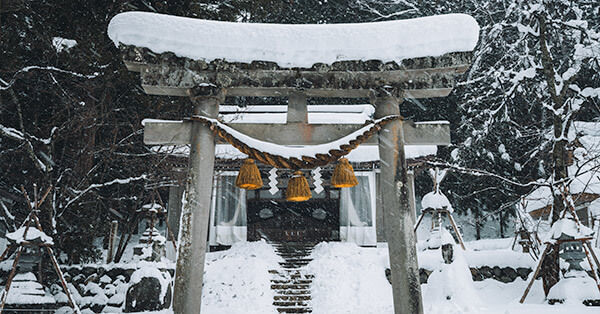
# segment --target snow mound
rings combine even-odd
[[[268,270],[279,270],[281,266],[277,263],[284,260],[275,253],[273,247],[263,240],[256,242],[237,242],[227,251],[207,253],[202,298],[202,314],[208,314],[269,313],[278,313],[273,305],[273,292],[270,288],[271,284],[271,275]]]
[[[547,299],[563,300],[568,303],[577,303],[581,304],[584,300],[600,300],[600,293],[593,278],[589,277],[576,277],[574,278],[563,278],[555,285],[551,289],[548,295]]]
[[[430,249],[434,249],[439,248],[443,245],[446,244],[455,244],[455,240],[454,239],[448,230],[444,228],[441,229],[434,232],[431,232],[430,236],[426,241],[426,247]]]
[[[449,307],[463,307],[466,311],[471,308],[474,313],[479,312],[472,307],[482,306],[482,302],[474,286],[470,269],[462,253],[462,249],[455,245],[454,248],[454,261],[450,264],[444,264],[440,269],[433,271],[428,279],[427,285],[423,292],[423,297],[428,301],[428,305],[433,305],[437,303],[448,304]]]
[[[432,191],[423,196],[421,203],[423,209],[445,209],[452,213],[453,209],[447,197],[443,193],[439,192],[434,192]]]
[[[315,275],[311,287],[313,314],[348,313],[393,313],[392,293],[391,286],[385,277],[385,269],[389,267],[387,248],[362,248],[353,243],[330,242],[318,244],[311,255],[312,260],[305,268],[306,273]]]
[[[179,56],[208,62],[218,59],[234,62],[271,61],[283,67],[310,67],[316,63],[332,64],[337,61],[362,60],[400,61],[404,59],[431,56],[439,56],[451,52],[472,51],[476,45],[479,35],[479,25],[471,16],[463,14],[451,14],[403,20],[355,24],[275,24],[223,22],[173,16],[143,12],[124,12],[113,17],[108,27],[108,35],[116,45],[122,44],[146,47],[156,53],[172,52]]]

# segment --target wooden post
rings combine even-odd
[[[15,259],[13,262],[12,268],[8,278],[4,289],[0,298],[0,313],[1,313],[6,303],[9,291],[10,291],[11,284],[16,272],[18,263],[23,249],[23,248],[22,244],[17,250],[16,257],[15,255]]]
[[[540,270],[545,257],[552,245],[548,244],[547,245],[542,254],[532,278],[531,279],[519,302],[519,303],[523,304],[525,300]]]
[[[114,249],[118,228],[118,221],[114,220],[111,222],[111,226],[109,236],[108,249],[106,261],[107,263],[111,263],[113,261],[114,253]]]
[[[586,254],[587,260],[590,266],[591,271],[597,287],[600,292],[600,285],[597,274],[597,270],[594,269],[594,266],[590,257],[590,254],[585,244],[590,240],[581,240],[582,247],[583,247]],[[600,265],[597,265],[597,267],[600,267]]]
[[[215,155],[215,135],[210,129],[198,121],[193,121],[190,140],[191,146],[189,157],[189,171],[187,179],[187,186],[186,201],[182,209],[182,214],[179,232],[179,240],[174,289],[173,308],[175,314],[201,313],[203,274],[207,244],[208,224],[210,211]],[[214,86],[202,86],[190,91],[191,99],[195,106],[194,115],[199,115],[211,118],[217,118],[219,105],[224,100],[224,91]]]
[[[422,212],[417,220],[417,221],[414,227],[414,232],[416,233],[419,226],[423,219],[425,215],[425,212]]]
[[[466,250],[462,237],[462,236],[458,229],[456,224],[455,223],[452,215],[450,212],[446,211],[446,215],[448,218],[456,234],[462,249],[465,250]]]
[[[402,121],[394,121],[383,127],[379,132],[379,150],[381,162],[381,192],[384,216],[385,233],[388,243],[394,305],[395,314],[422,314],[423,310],[418,268],[414,227],[415,223],[411,210],[409,199],[407,168],[404,149],[404,138]],[[399,115],[399,100],[386,91],[381,91],[382,97],[375,97],[374,102],[376,107],[375,118],[380,118],[390,115]]]

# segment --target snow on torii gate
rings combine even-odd
[[[479,27],[474,19],[467,15],[455,14],[407,20],[358,24],[309,25],[247,24],[210,21],[139,12],[121,13],[113,18],[108,28],[109,37],[120,47],[127,69],[140,73],[143,89],[150,95],[189,96],[195,107],[193,114],[215,119],[225,96],[281,96],[289,98],[288,121],[285,125],[259,125],[237,124],[232,127],[253,138],[282,145],[313,145],[327,143],[356,131],[361,126],[340,124],[314,125],[307,123],[306,97],[368,98],[376,108],[375,118],[399,114],[399,105],[403,98],[447,97],[453,87],[454,77],[468,69],[473,50],[478,40]],[[416,124],[407,121],[395,120],[382,128],[379,134],[363,145],[378,145],[381,159],[381,191],[386,237],[388,241],[395,313],[423,313],[414,234],[414,217],[410,212],[404,144],[449,145],[449,126],[445,124]],[[183,209],[180,230],[173,305],[175,313],[200,313],[202,285],[215,154],[215,134],[199,121],[170,121],[145,123],[144,140],[146,144],[191,144],[187,185],[187,201]]]

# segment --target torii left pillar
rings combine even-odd
[[[186,201],[183,207],[179,232],[179,239],[173,299],[173,309],[176,314],[200,313],[202,300],[203,276],[207,244],[208,224],[210,212],[211,198],[215,157],[215,135],[209,128],[198,121],[193,121],[190,136],[189,170],[186,187]],[[224,99],[225,91],[214,86],[202,86],[190,90],[189,94],[194,106],[194,115],[199,115],[210,118],[216,118],[219,110],[219,105]]]
[[[404,148],[405,143],[403,121],[396,120],[387,124],[379,132],[379,151],[381,162],[381,173],[380,178],[381,200],[384,216],[385,236],[388,242],[393,300],[395,314],[423,314],[423,308],[420,287],[416,248],[416,238],[413,230],[414,224],[414,215],[410,206],[408,184],[408,174]],[[400,115],[398,94],[396,90],[382,90],[372,92],[371,100],[375,107],[375,118],[381,118],[391,115]]]

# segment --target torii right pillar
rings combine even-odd
[[[381,170],[380,185],[384,218],[385,235],[388,242],[394,309],[395,314],[423,314],[423,309],[416,249],[416,239],[414,231],[414,217],[411,213],[409,198],[407,166],[405,156],[404,146],[403,121],[397,120],[384,126],[379,132],[379,142],[380,166]],[[394,91],[384,91],[378,91],[372,98],[372,103],[376,106],[375,115],[376,119],[391,115],[400,115],[398,93]]]

